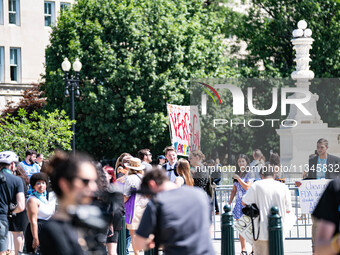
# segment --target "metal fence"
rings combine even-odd
[[[297,188],[294,183],[286,183],[291,193],[293,211],[297,217],[296,223],[290,232],[286,237],[286,239],[311,239],[311,229],[312,223],[310,214],[305,215],[305,219],[301,213],[300,205],[300,201],[298,195]],[[224,205],[229,202],[230,196],[231,191],[234,185],[220,185],[216,187],[217,204],[218,203],[220,213],[222,214]],[[221,239],[221,219],[220,215],[215,215],[214,213],[213,220],[213,226],[214,230],[213,237],[216,241]],[[235,239],[238,239],[238,234],[235,230],[234,235]],[[236,196],[232,204],[232,208],[234,208]],[[215,202],[213,198],[213,208],[215,208]]]

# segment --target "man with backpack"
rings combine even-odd
[[[177,164],[177,155],[175,147],[171,146],[167,146],[164,150],[166,159],[169,161],[162,166],[162,167],[166,172],[166,174],[171,182],[175,182],[176,178],[178,175],[176,170]]]
[[[16,165],[18,161],[18,156],[14,152],[8,151],[0,152],[0,212],[0,255],[5,255],[7,250],[8,244],[8,231],[9,227],[8,218],[9,214],[14,214],[22,212],[25,208],[25,204],[24,189],[23,184],[20,178],[13,175],[12,172],[16,169]]]
[[[166,173],[159,169],[153,169],[144,176],[139,192],[146,194],[153,194],[153,199],[148,203],[138,229],[134,240],[134,244],[137,249],[141,249],[152,248],[155,241],[157,251],[159,245],[163,247],[164,254],[169,255],[211,255],[215,254],[210,236],[209,229],[211,225],[211,211],[210,202],[205,192],[197,188],[189,187],[185,185],[180,188],[168,179]],[[155,240],[151,239],[154,234]]]

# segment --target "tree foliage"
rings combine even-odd
[[[235,30],[236,35],[247,43],[247,50],[249,51],[248,66],[254,66],[261,59],[267,68],[277,68],[283,77],[290,77],[291,72],[295,69],[295,62],[293,61],[295,57],[291,42],[292,36],[292,31],[297,28],[297,24],[299,20],[306,20],[309,28],[314,32],[312,36],[314,40],[313,47],[311,51],[311,69],[314,71],[317,78],[324,78],[339,77],[340,73],[340,2],[337,0],[310,1],[288,0],[279,1],[273,0],[252,0],[248,13],[239,20],[239,24]]]
[[[340,65],[340,2],[336,0],[310,1],[288,0],[251,0],[249,8],[245,14],[240,16],[230,16],[232,19],[230,29],[226,31],[226,35],[235,34],[239,40],[246,41],[248,54],[243,60],[239,61],[240,72],[243,77],[258,78],[289,77],[295,69],[295,53],[291,42],[293,30],[297,28],[298,20],[305,20],[313,33],[312,37],[314,41],[310,52],[311,68],[317,78],[338,78],[321,81],[314,80],[310,88],[311,92],[319,94],[318,110],[324,122],[329,123],[329,127],[339,127],[340,106],[340,89],[339,85]],[[232,151],[235,153],[251,151],[252,148],[259,148],[268,153],[270,149],[279,150],[279,137],[276,133],[275,128],[254,128],[248,131],[248,135],[244,135],[245,130],[232,129]],[[271,92],[273,85],[268,86],[264,85],[256,89],[257,105],[258,109],[269,109],[265,102],[271,102]],[[257,65],[260,61],[264,64],[265,70],[259,71]],[[228,140],[224,138],[222,140],[224,148]],[[249,118],[256,118],[250,114]],[[283,116],[275,116],[281,119]]]
[[[164,0],[124,0],[120,1],[100,0],[79,0],[72,8],[61,16],[51,35],[51,43],[46,52],[46,82],[43,88],[46,93],[49,109],[61,108],[69,110],[69,99],[64,97],[64,83],[60,66],[65,56],[72,60],[79,57],[84,66],[81,72],[81,97],[76,100],[76,147],[97,156],[113,157],[125,151],[134,153],[139,149],[147,147],[158,153],[170,143],[166,115],[166,103],[189,104],[189,83],[191,78],[222,77],[234,75],[234,69],[229,66],[227,58],[223,55],[225,48],[222,32],[224,19],[203,5],[203,1],[187,0],[168,1]]]
[[[33,149],[40,153],[49,156],[55,149],[72,150],[70,145],[72,137],[72,131],[70,131],[71,125],[72,123],[66,115],[65,111],[56,110],[49,113],[45,111],[43,114],[39,114],[35,111],[29,115],[24,108],[20,108],[17,113],[16,117],[9,114],[1,119],[0,132],[0,137],[2,137],[2,141],[0,145],[0,151],[9,150],[16,152],[21,159],[24,159],[26,150],[29,149]]]

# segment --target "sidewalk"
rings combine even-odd
[[[301,240],[285,240],[284,243],[284,254],[287,255],[298,255],[303,254],[308,255],[306,254],[312,255],[311,240],[303,240],[299,239]],[[216,255],[220,255],[221,253],[221,241],[219,240],[213,240],[213,244],[216,252]],[[239,255],[241,251],[241,249],[239,241],[235,241],[235,255]],[[248,243],[247,246],[247,250],[249,254],[251,251],[251,247]]]

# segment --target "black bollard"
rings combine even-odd
[[[221,229],[222,233],[221,248],[221,255],[235,255],[234,236],[234,235],[233,215],[231,211],[231,206],[227,204],[227,205],[224,206],[224,212],[221,216]]]
[[[120,255],[126,255],[126,233],[125,216],[123,216],[122,219],[122,230],[119,231],[118,241],[117,248],[117,254]]]
[[[155,253],[154,249],[152,249],[144,251],[144,255],[154,255]]]
[[[268,217],[268,224],[269,244],[269,255],[283,255],[284,253],[283,239],[282,228],[281,215],[280,217],[278,207],[275,206],[271,208],[271,213]]]

